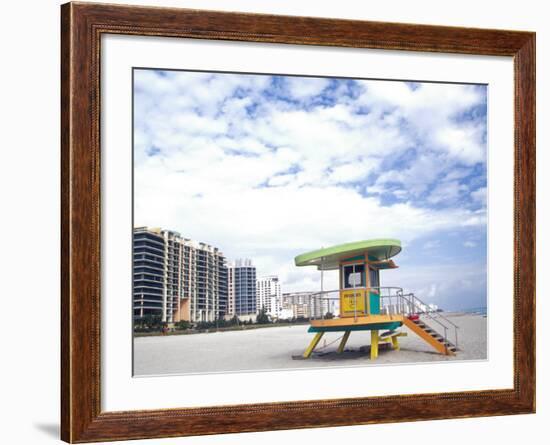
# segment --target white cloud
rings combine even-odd
[[[434,240],[430,240],[425,243],[424,242],[423,249],[429,250],[432,250],[440,247],[441,243],[441,241],[436,239]]]
[[[137,225],[159,226],[176,230],[186,236],[218,246],[230,257],[252,257],[261,274],[279,274],[287,290],[306,290],[319,280],[315,270],[294,267],[292,257],[305,251],[353,240],[381,237],[396,237],[406,243],[431,234],[468,227],[483,227],[487,221],[485,208],[474,211],[457,201],[464,194],[479,200],[480,189],[473,193],[462,182],[470,173],[469,165],[484,162],[483,125],[456,122],[453,117],[484,101],[481,93],[473,87],[425,84],[413,91],[404,82],[358,82],[359,95],[354,99],[338,92],[335,103],[306,107],[302,105],[321,94],[330,94],[327,79],[287,78],[284,94],[304,103],[297,106],[275,97],[266,98],[265,91],[271,83],[270,76],[213,75],[201,73],[170,73],[160,76],[149,70],[136,72],[135,129],[135,221]],[[455,205],[438,210],[418,203],[414,198],[429,191],[428,204],[456,201]],[[402,201],[390,205],[377,196],[364,196],[365,186],[369,194],[390,190]],[[412,148],[419,151],[403,165],[393,163]],[[378,176],[375,184],[367,187],[367,177]],[[147,155],[152,146],[161,151],[155,156]]]
[[[484,161],[486,153],[484,135],[485,125],[480,125],[476,122],[463,121],[457,124],[456,117],[475,106],[483,104],[485,99],[481,90],[477,86],[426,83],[418,84],[418,88],[414,91],[402,82],[364,82],[364,91],[358,102],[371,106],[392,109],[408,124],[410,129],[433,149],[469,165]]]
[[[437,185],[430,193],[427,199],[430,203],[435,204],[444,203],[447,205],[454,203],[460,198],[462,194],[468,190],[467,186],[456,181],[451,181],[449,182],[443,182]]]
[[[382,173],[377,179],[375,185],[371,191],[382,192],[386,191],[386,185],[393,183],[402,184],[409,195],[417,196],[425,192],[431,184],[436,180],[443,168],[445,161],[437,157],[422,154],[413,160],[408,167],[398,170],[392,170]]]
[[[285,79],[288,84],[290,92],[293,97],[297,99],[307,99],[313,96],[319,95],[329,84],[329,80],[322,78],[313,78],[293,77],[289,77]]]
[[[487,202],[487,191],[486,187],[481,187],[471,193],[471,197],[473,201],[482,205],[483,206],[485,206]]]

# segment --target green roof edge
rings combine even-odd
[[[347,252],[353,252],[364,249],[365,250],[376,247],[399,247],[399,250],[396,254],[401,251],[401,244],[400,240],[387,238],[389,239],[379,239],[365,240],[341,244],[325,248],[320,249],[302,254],[295,257],[295,262],[296,266],[313,265],[308,262],[324,257],[328,257],[333,255],[344,254]]]

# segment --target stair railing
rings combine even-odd
[[[448,329],[454,329],[454,345],[458,350],[458,332],[459,326],[450,320],[440,312],[433,309],[421,300],[413,293],[408,294],[402,294],[401,297],[408,302],[411,308],[414,309],[409,313],[415,313],[424,315],[442,327],[444,331],[445,341],[448,342]]]

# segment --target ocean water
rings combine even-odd
[[[487,307],[485,306],[481,307],[474,308],[466,309],[462,312],[477,314],[487,316]]]

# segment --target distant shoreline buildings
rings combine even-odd
[[[326,299],[313,298],[312,296],[316,294],[315,292],[294,292],[290,293],[282,293],[282,309],[288,318],[320,318],[328,313],[333,315],[337,315],[338,311],[335,304],[337,302]]]
[[[286,319],[316,317],[334,311],[327,303],[310,305],[311,292],[293,293],[282,294],[281,285],[278,277],[274,275],[257,278],[256,269],[251,259],[239,259],[229,262],[223,253],[216,247],[183,237],[177,232],[160,228],[136,227],[133,232],[133,315],[136,320],[142,319],[148,316],[160,316],[162,322],[175,323],[182,321],[197,322],[210,322],[220,319],[230,319],[236,316],[242,321],[254,321],[262,309],[272,319]]]
[[[133,246],[133,303],[134,317],[141,318],[147,315],[160,315],[162,321],[170,323],[184,320],[193,321],[211,321],[224,316],[227,308],[228,290],[226,258],[219,249],[204,243],[199,243],[182,237],[177,232],[155,228],[139,227],[134,229]]]

